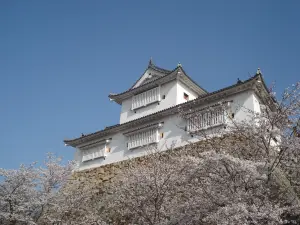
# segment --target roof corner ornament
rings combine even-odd
[[[177,65],[177,67],[182,67],[182,64],[179,62]]]
[[[152,58],[151,56],[149,62],[148,66],[150,66],[154,65],[152,59]]]
[[[262,75],[261,72],[260,68],[258,68],[256,72],[256,75]]]
[[[110,93],[109,95],[109,99],[110,101],[114,101],[114,98],[110,97],[116,94],[114,93]]]

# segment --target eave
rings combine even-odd
[[[262,74],[259,74],[259,78],[257,78],[257,85],[255,85],[254,89],[255,93],[259,98],[264,105],[268,105],[270,108],[270,110],[274,111],[276,108],[278,104],[278,103],[275,97],[270,94],[270,92],[267,87],[261,75]]]
[[[188,110],[196,106],[200,106],[200,105],[220,99],[221,100],[224,98],[240,92],[244,91],[248,89],[256,89],[257,81],[259,81],[264,85],[262,85],[264,93],[269,93],[267,89],[261,74],[258,74],[247,80],[241,83],[238,83],[228,87],[209,93],[203,95],[193,100],[177,105],[171,107],[157,112],[134,120],[125,123],[112,126],[108,127],[103,130],[88,134],[78,138],[68,140],[64,140],[64,144],[74,147],[76,147],[84,143],[86,143],[115,134],[116,132],[128,129],[148,123],[153,123],[154,120],[160,119],[166,116],[178,113],[183,110]]]

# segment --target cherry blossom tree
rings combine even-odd
[[[119,178],[113,185],[107,187],[105,193],[109,193],[101,203],[106,208],[101,212],[108,222],[116,224],[164,224],[169,221],[173,211],[177,206],[179,200],[182,193],[189,183],[188,180],[190,176],[188,175],[192,170],[193,166],[197,165],[195,159],[184,157],[180,159],[171,155],[159,153],[156,148],[148,149],[152,154],[148,155],[146,160],[137,166],[136,163],[128,162],[128,167],[124,169]]]
[[[36,192],[34,189],[36,188],[35,179],[37,179],[37,174],[34,168],[34,165],[27,166],[21,165],[18,170],[8,170],[0,169],[0,175],[5,179],[0,185],[0,220],[2,224],[12,224],[23,223],[28,222],[29,224],[33,221],[31,217],[35,210],[34,211],[35,206],[39,204],[38,201],[38,197]]]
[[[30,166],[21,165],[19,169],[14,170],[4,169],[0,169],[0,175],[3,179],[0,183],[0,223],[5,224],[38,224],[41,218],[48,218],[50,221],[51,215],[48,214],[48,210],[53,204],[57,204],[57,193],[66,183],[71,174],[74,163],[69,161],[66,165],[62,164],[61,159],[49,153],[44,163],[43,167],[37,167],[36,163],[29,165]]]
[[[279,183],[275,176],[268,181],[267,170],[264,169],[265,164],[239,159],[226,154],[211,152],[203,152],[197,157],[182,155],[176,152],[166,154],[156,153],[150,156],[146,163],[133,168],[129,168],[123,171],[121,179],[108,188],[111,194],[102,199],[101,205],[105,204],[105,210],[98,212],[108,223],[119,224],[222,224],[266,224],[275,225],[283,222],[281,216],[285,208],[275,201],[272,201],[273,194],[280,195],[271,188]]]

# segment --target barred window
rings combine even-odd
[[[83,152],[82,161],[83,162],[99,158],[104,157],[105,148],[105,144],[100,144],[102,145],[99,145],[92,147],[88,149],[83,149],[82,152]]]
[[[199,112],[198,112],[188,118],[187,131],[192,132],[198,131],[203,129],[207,129],[207,128],[223,124],[224,122],[224,110],[221,108],[217,108],[209,111]]]
[[[158,130],[157,128],[153,128],[151,129],[150,129],[134,133],[129,135],[128,138],[128,149],[132,149],[138,147],[147,145],[153,143],[158,142]]]
[[[139,94],[132,97],[132,110],[142,107],[146,106],[154,102],[160,101],[160,88],[158,87]]]

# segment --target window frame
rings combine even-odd
[[[159,141],[159,138],[158,127],[154,127],[154,128],[145,129],[138,131],[132,133],[128,135],[127,139],[128,147],[127,145],[128,150],[130,150],[141,147],[156,143],[160,142]],[[151,134],[148,134],[149,133]]]
[[[192,133],[211,128],[220,126],[225,124],[225,109],[221,107],[215,107],[211,110],[200,110],[196,112],[189,115],[187,119],[187,132]]]
[[[136,110],[140,108],[145,107],[151,104],[162,101],[161,100],[161,86],[157,86],[148,90],[132,96],[131,101],[131,110]],[[152,91],[156,91],[156,95],[152,93],[154,92]]]
[[[187,93],[183,92],[183,98],[188,101],[189,101],[189,95]]]
[[[99,142],[93,144],[89,144],[84,146],[79,147],[79,149],[81,152],[81,162],[83,163],[97,159],[101,158],[105,158],[108,152],[107,153],[106,149],[109,148],[109,144],[111,140],[112,139],[106,139],[108,140],[103,140]]]
[[[153,144],[158,143],[159,143],[160,139],[161,139],[160,136],[159,129],[163,127],[164,123],[165,122],[158,122],[160,123],[147,125],[143,127],[123,133],[124,136],[127,137],[127,149],[130,150],[137,148],[142,147]],[[147,132],[150,132],[151,133],[151,129],[153,131],[152,134],[152,135],[148,135],[147,137]],[[142,141],[141,139],[137,140],[136,139],[137,136],[142,138]],[[135,139],[136,142],[132,144],[132,139]],[[148,142],[147,140],[148,138]]]

